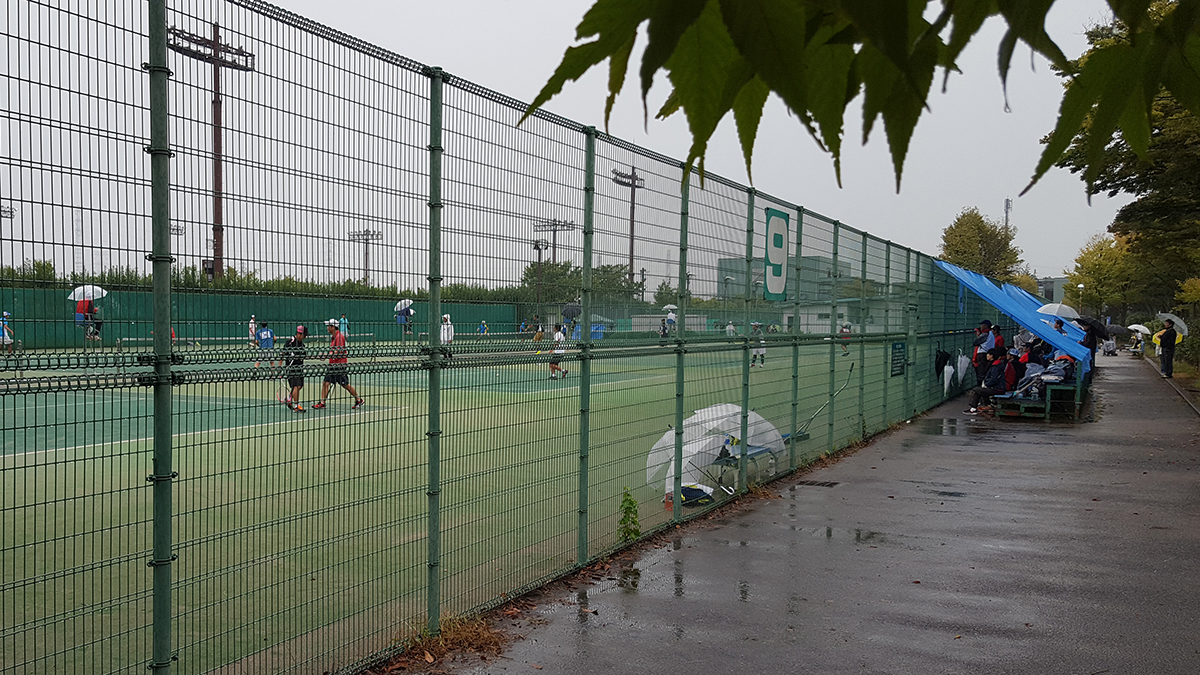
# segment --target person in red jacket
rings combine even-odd
[[[1006,346],[1005,340],[998,325],[993,325],[991,330],[994,338],[994,346],[1005,350]]]

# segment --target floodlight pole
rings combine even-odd
[[[552,253],[552,263],[557,263],[556,254],[557,231],[572,231],[578,226],[572,221],[567,221],[555,219],[543,219],[535,222],[534,227],[534,232],[544,232],[548,231],[552,233],[551,249]]]
[[[220,25],[214,22],[211,26],[212,38],[206,38],[175,28],[168,28],[168,48],[191,58],[213,64],[212,130],[213,134],[213,278],[218,279],[223,277],[224,244],[223,239],[223,128],[220,72],[222,68],[253,72],[255,68],[255,55],[241,49],[220,42]]]
[[[644,186],[644,179],[637,174],[635,167],[631,166],[630,172],[626,173],[613,169],[612,176],[614,183],[630,188],[630,225],[628,275],[630,285],[634,284],[634,256],[636,188]]]
[[[363,281],[364,285],[369,285],[369,243],[372,241],[378,241],[383,239],[383,232],[377,230],[363,229],[364,230],[353,231],[348,234],[349,241],[359,241],[363,243],[364,247],[364,274]]]
[[[549,248],[550,243],[543,239],[535,239],[532,243],[534,249],[537,253],[538,257],[537,297],[538,313],[539,317],[541,313],[542,297],[542,265],[543,261],[542,257],[543,251]]]

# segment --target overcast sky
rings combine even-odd
[[[1009,78],[1007,112],[996,66],[996,51],[1004,26],[995,20],[985,26],[958,61],[963,74],[951,76],[947,94],[935,93],[916,130],[905,167],[900,195],[896,193],[892,165],[880,122],[866,147],[860,145],[861,114],[855,105],[847,113],[841,189],[837,185],[831,163],[777,99],[771,98],[760,129],[752,168],[755,187],[886,239],[936,256],[942,231],[964,207],[974,207],[1001,222],[1005,197],[1014,199],[1010,220],[1018,229],[1016,243],[1039,276],[1058,276],[1068,267],[1089,237],[1104,231],[1125,199],[1097,196],[1089,206],[1081,181],[1067,171],[1053,170],[1025,196],[1017,197],[1028,182],[1041,151],[1039,140],[1054,127],[1062,86],[1041,58],[1031,58],[1028,49],[1018,50]],[[591,2],[587,0],[340,0],[276,0],[282,7],[369,42],[522,100],[532,100],[574,40],[574,29]],[[635,73],[643,45],[637,45],[623,96],[618,101],[608,130],[612,134],[673,157],[685,158],[691,141],[682,114],[644,126]],[[1057,0],[1047,23],[1049,33],[1070,58],[1087,47],[1082,33],[1087,25],[1108,22],[1107,5],[1101,0]],[[566,87],[546,108],[576,121],[601,128],[608,64]],[[710,141],[706,169],[741,182],[748,181],[731,116]],[[670,90],[661,72],[650,95],[650,110],[655,112]]]

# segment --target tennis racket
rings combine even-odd
[[[286,405],[291,403],[291,389],[288,385],[286,379],[280,379],[277,389],[276,397],[279,402]]]

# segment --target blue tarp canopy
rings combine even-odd
[[[1005,283],[1002,288],[1005,293],[1019,302],[1027,304],[1036,312],[1043,304],[1040,300],[1022,288]],[[1077,341],[1083,339],[1085,334],[1084,330],[1072,321],[1064,321],[1064,328],[1070,338]],[[1052,327],[1056,317],[1038,312],[1045,324]]]
[[[1035,297],[1016,287],[1009,287],[1024,294],[1027,298],[999,288],[986,277],[943,261],[936,261],[937,265],[998,310],[1044,341],[1050,344],[1059,352],[1066,354],[1076,359],[1079,377],[1091,369],[1091,351],[1071,337],[1057,332],[1052,327],[1053,318],[1035,311],[1042,305]],[[1082,330],[1075,327],[1082,338]]]

